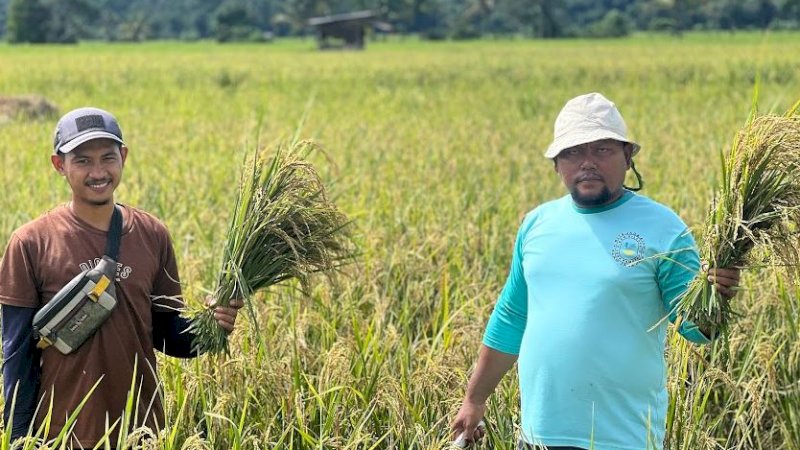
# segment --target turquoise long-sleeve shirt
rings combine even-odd
[[[667,403],[665,352],[667,323],[675,320],[674,306],[701,267],[696,245],[684,222],[668,207],[626,190],[622,197],[609,206],[591,209],[577,207],[569,195],[541,205],[526,215],[516,238],[510,272],[488,323],[483,342],[487,346],[503,353],[517,354],[521,395],[522,437],[527,443],[551,446],[573,446],[597,450],[647,450],[663,448]],[[694,343],[710,342],[692,323],[684,322],[678,332]]]

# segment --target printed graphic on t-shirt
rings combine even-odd
[[[115,277],[116,282],[120,282],[121,280],[129,278],[132,273],[132,268],[123,264],[118,262],[117,264],[116,279]],[[102,258],[96,258],[86,262],[79,265],[81,272],[91,269],[98,265]]]
[[[646,245],[643,238],[638,233],[632,232],[626,232],[618,235],[614,242],[612,253],[613,258],[620,264],[627,267],[631,267],[641,261],[644,257]]]

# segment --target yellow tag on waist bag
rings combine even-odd
[[[91,300],[97,302],[102,294],[106,290],[110,283],[110,279],[103,275],[97,283],[92,291],[88,295]]]

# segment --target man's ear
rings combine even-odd
[[[56,171],[63,176],[64,174],[64,163],[66,156],[64,155],[58,155],[56,154],[51,156],[51,163]]]
[[[632,161],[633,145],[629,143],[625,143],[623,150],[625,157],[627,169],[626,170],[631,168],[632,166]]]
[[[553,167],[555,172],[558,173],[558,170],[557,157],[555,157],[553,158],[553,162],[554,166]]]
[[[124,166],[127,156],[128,152],[128,148],[125,146],[121,146],[120,148],[120,152],[122,164]]]

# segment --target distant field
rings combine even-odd
[[[262,343],[252,339],[247,326],[236,334],[233,355],[224,363],[208,357],[189,362],[162,359],[169,425],[150,448],[404,448],[440,448],[448,441],[447,426],[461,399],[484,326],[507,273],[514,236],[523,213],[565,192],[543,152],[552,137],[552,121],[567,98],[597,90],[618,103],[634,138],[644,146],[636,161],[647,183],[643,193],[674,208],[691,226],[702,221],[719,168],[719,154],[749,115],[755,79],[760,79],[759,110],[783,112],[800,98],[800,34],[689,34],[681,38],[643,35],[624,40],[425,42],[414,40],[369,43],[365,52],[317,52],[311,40],[258,45],[220,45],[208,43],[84,44],[76,46],[0,47],[0,95],[40,94],[55,102],[62,111],[93,104],[116,113],[131,151],[117,200],[157,214],[171,229],[187,296],[194,300],[212,283],[244,153],[260,133],[262,146],[291,136],[303,116],[308,114],[301,135],[319,141],[328,153],[313,156],[342,209],[356,221],[362,253],[358,266],[333,286],[321,282],[311,299],[300,299],[283,290],[265,295],[261,311]],[[800,318],[796,286],[777,284],[772,269],[748,271],[739,301],[744,314],[729,341],[711,348],[691,349],[676,339],[670,349],[672,409],[668,449],[749,449],[800,450]],[[22,224],[68,198],[68,187],[48,165],[56,116],[49,119],[0,121],[0,246]],[[516,378],[510,375],[492,399],[487,448],[514,449],[518,409]]]

